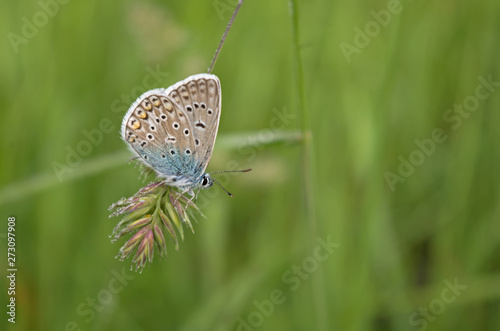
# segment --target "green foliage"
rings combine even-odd
[[[136,97],[150,88],[166,87],[190,75],[206,71],[236,1],[71,1],[44,9],[54,14],[33,30],[23,25],[43,18],[39,1],[3,1],[0,5],[0,29],[4,37],[0,59],[0,106],[3,126],[0,171],[0,211],[5,225],[0,228],[0,266],[5,266],[7,217],[16,216],[17,325],[1,320],[0,330],[60,330],[76,324],[83,330],[234,330],[245,323],[256,330],[422,330],[500,330],[499,190],[500,92],[498,25],[500,7],[497,1],[371,1],[245,1],[213,70],[222,84],[222,109],[219,133],[209,171],[253,168],[248,174],[221,175],[217,178],[234,194],[233,200],[215,186],[199,194],[197,205],[207,218],[197,217],[196,232],[186,231],[178,252],[169,236],[152,238],[170,250],[167,259],[155,259],[141,274],[129,270],[131,262],[114,259],[125,238],[112,244],[108,238],[118,219],[109,220],[108,206],[122,197],[129,197],[148,183],[138,179],[139,170],[126,161],[131,156],[118,133],[123,115]],[[21,37],[14,48],[11,32]],[[5,304],[8,298],[4,289],[0,297]],[[170,229],[180,237],[180,228]]]

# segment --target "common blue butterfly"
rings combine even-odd
[[[193,189],[210,187],[213,183],[212,177],[205,171],[210,160],[218,129],[221,107],[221,89],[220,82],[217,76],[210,74],[196,74],[165,89],[160,88],[148,91],[140,96],[131,106],[124,117],[121,128],[121,135],[141,161],[157,172],[158,176],[165,179],[165,184],[176,187],[194,196]]]
[[[218,129],[221,109],[221,88],[219,78],[211,73],[216,60],[237,13],[244,0],[239,0],[213,58],[207,74],[197,74],[189,77],[165,89],[161,88],[148,91],[141,95],[131,106],[124,117],[121,128],[121,136],[140,160],[155,171],[160,178],[164,178],[164,183],[182,190],[181,195],[188,193],[194,198],[194,189],[207,188],[213,185],[214,181],[219,184],[224,191],[230,195],[206,170],[211,157]],[[225,172],[245,172],[251,169],[236,171],[222,171]]]
[[[165,89],[161,88],[150,90],[141,95],[130,107],[124,117],[121,127],[121,136],[139,160],[156,173],[162,181],[151,183],[129,198],[123,198],[111,206],[112,216],[126,215],[113,230],[114,241],[129,233],[135,233],[120,250],[118,255],[121,260],[128,257],[135,251],[133,259],[137,269],[144,267],[147,261],[152,262],[155,244],[161,255],[166,254],[164,232],[169,233],[173,238],[178,249],[176,227],[182,240],[183,234],[181,220],[193,230],[187,210],[189,206],[200,211],[192,200],[196,198],[195,190],[212,186],[214,182],[220,185],[223,190],[230,195],[210,173],[205,172],[210,161],[218,129],[221,109],[221,85],[218,77],[211,73],[226,36],[243,1],[239,0],[213,58],[207,74],[195,74]],[[177,188],[181,191],[178,196],[169,186]],[[252,169],[243,170],[222,172],[246,172]],[[191,194],[191,200],[184,196],[185,193]]]

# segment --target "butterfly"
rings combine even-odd
[[[124,117],[121,128],[121,136],[140,160],[155,171],[159,177],[164,178],[164,183],[182,190],[181,195],[188,193],[195,199],[194,189],[209,188],[215,182],[228,194],[232,196],[217,180],[212,178],[206,170],[211,157],[218,129],[221,109],[221,88],[219,78],[211,73],[222,46],[243,1],[239,0],[216,51],[207,74],[199,74],[193,75],[165,89],[161,88],[148,91],[141,95],[131,106]],[[219,172],[246,172],[252,169],[240,170]]]
[[[121,128],[121,137],[141,161],[155,171],[159,177],[164,179],[165,184],[176,187],[182,190],[182,194],[187,193],[194,197],[194,189],[207,188],[213,185],[214,179],[205,171],[211,158],[218,129],[221,109],[221,88],[219,78],[212,74],[195,74],[165,89],[161,88],[150,90],[141,95],[131,106],[124,117]]]

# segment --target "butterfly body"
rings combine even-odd
[[[207,74],[196,74],[165,89],[161,88],[148,91],[141,95],[131,106],[124,117],[121,128],[121,135],[123,139],[142,162],[153,169],[159,177],[164,178],[166,184],[176,187],[193,195],[193,189],[210,187],[213,182],[211,177],[205,172],[211,157],[219,124],[221,104],[221,94],[220,81],[215,75]]]

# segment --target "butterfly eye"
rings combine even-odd
[[[207,177],[203,177],[202,184],[202,186],[207,186],[208,182],[209,184],[209,179],[208,181]]]

